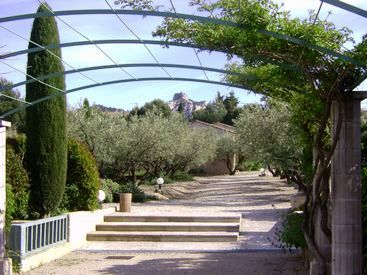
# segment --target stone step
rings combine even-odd
[[[205,232],[203,231],[212,232],[218,231],[221,232],[239,232],[239,223],[206,223],[192,222],[188,223],[178,222],[173,223],[173,222],[116,222],[104,222],[106,223],[96,225],[96,231],[144,231],[142,232],[151,231],[170,231],[193,232]]]
[[[191,216],[169,215],[127,215],[123,213],[113,213],[115,214],[108,215],[104,217],[104,222],[201,222],[224,223],[241,223],[241,216],[233,216],[235,215],[229,216],[204,216],[206,215],[198,216]]]
[[[234,242],[238,240],[238,233],[226,232],[126,232],[104,231],[95,231],[87,234],[87,241],[140,241],[163,242]]]

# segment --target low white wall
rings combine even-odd
[[[103,222],[103,217],[114,212],[115,212],[115,208],[110,207],[112,208],[108,208],[92,212],[88,211],[82,211],[67,213],[69,218],[69,242],[74,249],[81,247],[86,241],[86,234],[96,230],[95,228],[96,224]]]
[[[22,259],[21,258],[20,272],[25,272],[44,264],[59,258],[70,252],[79,248],[83,246],[86,242],[86,235],[92,231],[95,231],[96,224],[103,222],[103,217],[114,212],[115,212],[115,207],[108,208],[94,211],[82,211],[67,213],[69,220],[69,240],[68,242],[58,246],[48,248],[41,252],[39,252],[33,255],[29,255]]]

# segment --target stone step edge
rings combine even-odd
[[[177,216],[167,216],[163,215],[159,216],[135,215],[107,215],[103,218],[105,222],[115,222],[119,221],[132,222],[215,222],[219,223],[238,222],[238,224],[241,220],[241,216]]]
[[[87,234],[87,241],[142,241],[165,242],[233,242],[237,241],[239,237],[238,233],[234,233],[222,232],[219,234],[218,232],[209,234],[206,231],[205,233],[201,232],[163,232],[165,233],[159,232],[137,232],[133,233],[131,232],[127,233],[115,232],[101,232],[95,231]]]
[[[202,231],[215,232],[219,231],[226,232],[238,232],[240,229],[240,225],[237,223],[188,223],[163,223],[155,222],[157,223],[147,222],[124,222],[108,222],[96,225],[96,231],[145,231],[178,231],[193,232],[197,231],[204,232]]]
[[[135,236],[142,235],[150,235],[154,236],[161,235],[182,236],[186,235],[211,236],[219,236],[223,235],[227,236],[237,236],[240,234],[237,232],[227,232],[223,231],[213,232],[168,232],[156,231],[146,232],[136,231],[126,232],[106,231],[94,231],[87,234],[90,235],[137,235]]]

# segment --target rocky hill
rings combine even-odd
[[[175,93],[172,100],[168,102],[167,103],[173,112],[174,111],[178,111],[181,107],[185,116],[185,117],[190,118],[192,117],[192,113],[197,110],[203,109],[206,107],[207,103],[206,101],[196,101],[189,99],[187,95],[183,92],[178,92],[180,93]]]

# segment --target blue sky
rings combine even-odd
[[[68,95],[68,102],[72,107],[86,97],[92,102],[106,106],[122,108],[128,110],[137,105],[141,105],[156,98],[160,98],[166,101],[171,100],[175,92],[185,92],[192,99],[199,101],[204,100],[209,101],[213,99],[218,90],[221,94],[227,94],[233,90],[241,103],[254,102],[258,101],[259,97],[244,90],[209,84],[168,81],[164,82],[141,82],[125,84],[117,84],[86,90]],[[84,15],[82,16],[62,16],[64,20],[90,39],[94,40],[103,39],[136,39],[114,15]],[[64,48],[62,52],[62,59],[76,68],[101,65],[109,65],[113,63],[94,46]],[[117,63],[156,63],[143,45],[101,45],[100,47]],[[365,31],[366,19],[324,3],[319,18],[325,18],[330,10],[332,14],[329,18],[339,27],[346,26],[353,30],[357,43]],[[172,47],[168,49],[158,46],[148,46],[160,63],[169,63],[191,65],[199,65],[193,49]],[[136,32],[142,40],[153,40],[151,33],[162,19],[149,17],[143,19],[141,16],[121,16],[128,26]],[[0,17],[36,12],[39,4],[38,0],[0,0]],[[110,9],[104,0],[76,0],[72,1],[48,0],[49,5],[55,10],[96,9]],[[27,48],[28,42],[0,27],[0,52],[5,53]],[[293,16],[304,18],[308,15],[308,10],[312,9],[317,10],[320,4],[319,0],[298,1],[294,0],[285,0],[285,9],[290,10]],[[109,70],[90,71],[85,73],[89,77],[99,82],[130,78],[119,69],[107,69]],[[218,68],[223,68],[227,61],[226,56],[220,53],[212,53],[200,52],[199,56],[203,66]],[[22,20],[0,24],[4,27],[27,39],[30,35],[32,20]],[[136,78],[145,77],[163,77],[167,76],[161,68],[129,68],[125,70]],[[76,33],[62,22],[57,19],[61,42],[84,41],[87,40]],[[5,78],[15,83],[25,80],[25,76],[17,71],[0,63],[0,76]],[[93,84],[91,80],[79,74],[66,75],[67,89]],[[167,70],[172,77],[205,78],[205,74],[201,71],[168,68]],[[21,71],[26,72],[26,54],[5,61]],[[177,13],[197,13],[187,5],[188,1],[184,0],[173,0]],[[344,2],[367,10],[367,0],[345,0]],[[223,76],[217,73],[206,72],[210,80],[220,81]],[[168,8],[170,4],[168,0],[154,1]],[[120,8],[113,4],[114,0],[107,0],[115,8]],[[19,87],[19,91],[24,94],[24,87]],[[367,90],[364,83],[359,89]],[[67,70],[72,68],[64,65]]]

